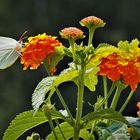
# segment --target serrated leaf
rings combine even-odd
[[[74,136],[74,130],[72,126],[67,122],[64,122],[60,124],[61,129],[66,139],[67,140],[68,140]],[[89,140],[90,134],[89,136],[89,132],[85,129],[81,129],[80,132],[79,136],[85,140]],[[58,138],[58,140],[63,140],[64,139],[58,127],[56,127],[55,130],[56,134]],[[55,140],[55,138],[53,134],[53,132],[51,132],[46,138],[46,140]],[[93,138],[92,136],[90,140],[94,140],[94,136]]]
[[[95,86],[97,85],[98,81],[97,74],[99,70],[99,68],[95,66],[91,66],[91,67],[87,69],[84,77],[84,85],[88,88],[90,89],[88,90],[95,91]]]
[[[69,69],[63,70],[63,72],[58,76],[53,76],[47,77],[43,79],[42,80],[37,86],[32,96],[32,103],[33,109],[37,111],[42,103],[43,103],[46,95],[50,90],[49,96],[48,94],[48,98],[49,100],[55,91],[55,87],[58,87],[61,83],[69,81],[71,81],[76,77],[79,75],[79,71],[77,70],[72,70],[71,68],[67,68]]]
[[[139,46],[138,48],[139,43],[138,39],[133,39],[130,43],[127,41],[119,41],[118,46],[118,48],[128,53],[132,53],[133,51],[137,51],[135,52],[139,51]]]
[[[55,91],[55,87],[57,87],[62,83],[69,81],[73,81],[75,77],[76,78],[79,74],[79,70],[67,70],[69,71],[64,70],[66,71],[62,73],[56,78],[55,78],[51,86],[51,90],[49,94],[48,99],[50,99]]]
[[[130,136],[128,132],[128,128],[126,124],[115,122],[111,125],[112,126],[106,127],[101,125],[97,125],[99,137],[99,140],[129,140],[130,138]]]
[[[34,113],[34,111],[27,111],[22,113],[21,113],[15,117],[15,119],[11,122],[9,127],[8,128],[5,132],[3,138],[3,140],[15,140],[20,137],[23,133],[34,127],[44,123],[48,121],[45,116],[43,112],[39,111],[35,113],[37,114],[33,115]],[[62,118],[62,116],[56,113],[55,112],[53,116],[53,112],[52,114],[52,119],[57,119]]]
[[[111,120],[122,122],[126,124],[129,124],[127,120],[119,113],[111,109],[101,109],[101,110],[89,113],[81,119],[84,121],[88,121],[87,122],[98,120],[110,119]]]
[[[119,41],[118,44],[118,48],[127,52],[129,52],[130,45],[128,41]]]
[[[64,135],[66,139],[67,140],[73,137],[74,131],[72,126],[66,122],[60,124],[61,130],[62,130]],[[57,126],[55,129],[56,135],[57,133],[58,140],[63,140],[63,137],[61,133],[60,132],[59,128]],[[46,140],[55,140],[55,138],[52,132],[46,137]]]
[[[47,77],[42,79],[40,83],[39,81],[39,83],[35,89],[34,92],[32,96],[32,103],[33,109],[37,111],[42,103],[44,102],[45,97],[46,93],[50,90],[51,86],[52,82],[53,84],[54,79],[56,79],[56,76],[51,76],[53,77]]]

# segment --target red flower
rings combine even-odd
[[[123,81],[125,85],[130,85],[130,86],[133,91],[136,90],[137,86],[140,81],[140,68],[138,64],[138,66],[135,64],[139,63],[138,60],[140,59],[134,60],[127,60],[127,62],[124,66],[122,63],[119,62],[121,61],[123,62],[124,61],[122,57],[118,54],[116,53],[112,53],[114,54],[111,54],[106,57],[101,58],[101,63],[99,64],[100,72],[99,70],[99,75],[105,76],[106,75],[110,80],[115,81],[121,80]]]
[[[116,81],[120,79],[120,71],[119,70],[117,57],[119,57],[115,54],[112,54],[107,57],[105,58],[102,58],[100,65],[99,64],[100,70],[99,75],[106,75],[110,80],[115,81]]]
[[[31,69],[37,69],[40,64],[44,61],[47,56],[49,60],[52,55],[53,55],[55,47],[58,46],[62,45],[61,44],[57,39],[56,41],[56,37],[50,36],[49,36],[44,33],[45,34],[40,34],[36,36],[32,37],[30,37],[28,38],[28,42],[25,43],[25,49],[24,47],[22,52],[21,59],[21,64],[24,64],[24,70],[26,70],[29,66],[30,68]]]

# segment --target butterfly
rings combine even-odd
[[[20,51],[23,45],[22,40],[22,38],[25,33],[23,33],[23,34],[19,40],[19,41],[16,40],[12,38],[6,37],[4,37],[0,36],[0,69],[5,69],[9,67],[14,64],[17,59],[18,59],[21,54]]]

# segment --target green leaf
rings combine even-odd
[[[72,53],[70,49],[70,47],[68,48],[64,48],[64,50],[65,54],[69,57],[72,57]]]
[[[112,45],[105,43],[101,43],[96,47],[95,51],[100,48],[103,47],[108,47],[112,46]]]
[[[139,43],[138,39],[133,39],[130,43],[127,41],[119,41],[118,46],[118,48],[128,53],[130,53],[134,51],[136,51],[137,53],[139,46],[138,48]]]
[[[60,126],[64,135],[67,140],[73,137],[74,131],[72,126],[66,122],[64,122],[60,124]],[[57,133],[58,140],[63,140],[63,137],[61,133],[60,132],[59,128],[57,126],[55,129],[56,135]],[[46,140],[55,140],[55,138],[52,132],[46,137]]]
[[[95,66],[91,65],[90,67],[88,66],[89,67],[86,71],[84,79],[84,85],[88,88],[90,89],[88,90],[95,91],[95,87],[97,84],[98,83],[97,74],[99,70],[99,68]]]
[[[90,113],[83,117],[82,120],[86,122],[87,121],[88,122],[98,120],[110,119],[111,120],[122,122],[126,124],[129,124],[127,120],[119,113],[111,109],[101,109],[101,110],[93,112]]]
[[[39,81],[39,83],[35,89],[34,92],[32,96],[32,103],[33,109],[37,111],[42,103],[43,103],[47,92],[49,91],[52,83],[53,83],[54,79],[56,79],[56,76],[51,76],[53,77],[47,77],[42,79],[40,83]]]
[[[44,78],[42,80],[37,86],[32,96],[32,105],[34,110],[37,111],[42,103],[43,103],[46,95],[50,90],[49,96],[48,94],[48,98],[49,100],[55,91],[55,87],[58,87],[61,83],[69,81],[73,81],[73,79],[79,75],[79,71],[77,70],[73,70],[70,68],[67,69],[62,71],[62,73],[58,76],[52,76]]]
[[[128,41],[119,41],[118,44],[118,48],[127,52],[129,52],[130,45]]]
[[[81,129],[80,132],[80,137],[84,139],[85,140],[95,140],[95,137],[92,135],[91,137],[89,131],[86,130],[86,129]]]
[[[130,47],[133,49],[135,49],[140,48],[138,47],[140,43],[138,39],[133,39],[130,44]]]
[[[99,137],[99,140],[129,140],[130,138],[130,136],[128,132],[128,128],[126,124],[115,122],[114,121],[112,125],[108,127],[104,125],[101,124],[101,123],[97,125]]]
[[[76,78],[79,74],[79,70],[72,70],[68,68],[68,70],[64,70],[57,78],[55,78],[52,84],[50,89],[51,89],[50,93],[49,94],[48,99],[50,99],[55,91],[55,87],[57,87],[62,83],[69,81],[73,81],[75,77]]]
[[[23,133],[34,127],[44,123],[48,121],[43,112],[39,111],[38,110],[34,116],[34,111],[27,111],[22,113],[21,113],[15,117],[15,119],[11,122],[9,127],[8,128],[5,132],[3,138],[3,140],[15,140],[20,137]],[[53,121],[55,119],[63,119],[62,115],[54,111],[52,111],[52,117]]]
[[[54,53],[51,58],[50,65],[50,69],[55,67],[63,58],[65,56],[64,47],[65,46],[58,46],[60,47],[55,47],[55,49]]]
[[[74,130],[72,126],[67,122],[64,122],[60,124],[61,129],[66,139],[67,140],[68,140],[74,136]],[[80,132],[79,136],[85,140],[89,140],[90,134],[89,136],[89,132],[85,129],[81,129]],[[55,130],[56,134],[58,138],[58,140],[63,140],[63,137],[58,127],[56,127]],[[46,140],[55,140],[55,138],[53,134],[53,132],[51,132],[46,138]],[[94,139],[93,135],[90,140],[94,140]]]

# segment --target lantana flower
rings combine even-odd
[[[82,19],[81,19],[80,23],[82,26],[86,26],[88,28],[92,27],[96,28],[100,27],[104,27],[105,23],[103,20],[97,17],[93,16],[90,16],[86,17]]]
[[[75,40],[79,39],[84,37],[83,32],[83,31],[75,27],[68,27],[66,28],[65,28],[60,31],[60,35],[64,38],[70,40],[70,39]]]
[[[48,63],[50,59],[54,52],[55,48],[56,47],[61,45],[61,43],[55,38],[57,37],[47,35],[44,33],[42,34],[40,34],[36,36],[30,37],[28,38],[28,42],[25,43],[25,48],[23,48],[21,56],[21,64],[25,65],[24,66],[24,70],[26,70],[29,66],[30,68],[31,69],[37,69],[40,64],[44,62],[43,61],[47,58],[48,58]]]
[[[100,60],[99,69],[100,67],[99,75],[106,76],[111,80],[113,81],[117,81],[121,80],[126,85],[130,85],[131,89],[134,91],[136,90],[137,86],[140,81],[140,48],[138,47],[139,43],[140,42],[136,39],[130,43],[126,41],[122,42],[122,41],[118,43],[118,48],[112,46],[104,47],[99,48],[95,53],[95,57],[91,60],[94,62],[96,60]]]

